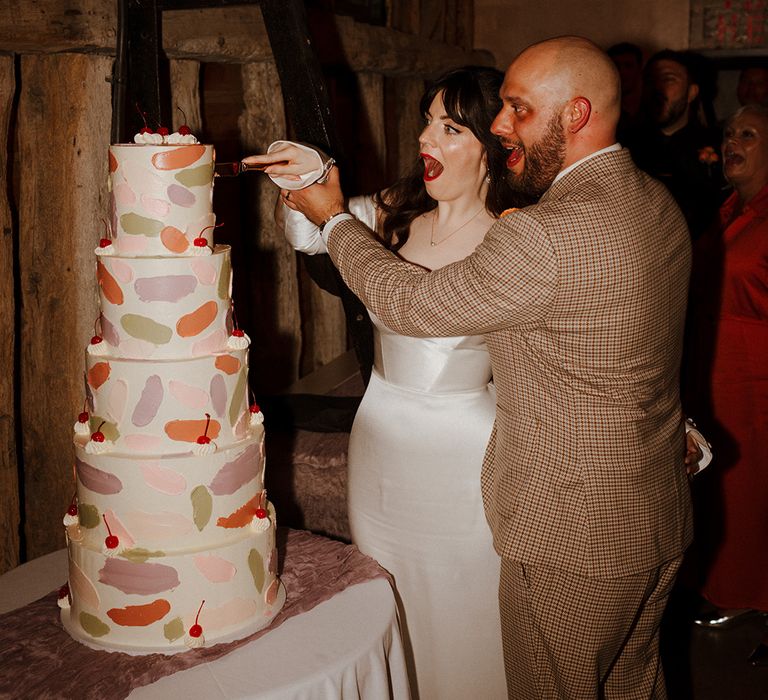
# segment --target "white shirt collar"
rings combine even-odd
[[[621,144],[617,142],[612,145],[596,151],[577,161],[559,172],[554,179],[552,184],[553,184],[584,162],[597,156],[606,153],[621,150]]]

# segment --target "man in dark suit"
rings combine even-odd
[[[678,393],[678,377],[690,259],[689,233],[679,209],[665,188],[635,167],[627,151],[614,142],[620,106],[619,78],[610,59],[589,40],[564,36],[526,48],[509,67],[501,93],[503,107],[492,128],[508,149],[508,174],[521,189],[541,198],[538,204],[503,215],[470,257],[430,273],[397,258],[374,240],[367,228],[344,213],[344,201],[334,174],[326,184],[291,193],[289,201],[322,227],[330,254],[348,285],[381,320],[398,333],[418,336],[484,334],[489,348],[498,393],[496,421],[484,462],[482,480],[485,510],[502,563],[500,598],[508,688],[510,698],[660,698],[666,696],[657,647],[660,620],[683,553],[691,538],[690,500],[683,462],[683,426]]]

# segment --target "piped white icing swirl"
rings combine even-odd
[[[246,334],[244,332],[242,336],[237,336],[233,334],[229,336],[227,343],[227,348],[231,350],[239,350],[248,348],[251,342],[249,336]]]
[[[137,133],[134,137],[135,144],[170,145],[180,145],[195,144],[199,143],[197,138],[192,134],[181,134],[178,132],[174,132],[166,136],[156,133]]]

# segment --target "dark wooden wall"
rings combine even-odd
[[[117,17],[114,3],[97,0],[49,0],[42,2],[4,0],[0,17],[0,168],[4,182],[0,195],[0,348],[4,371],[0,375],[0,572],[64,545],[61,519],[74,491],[72,425],[82,405],[84,351],[98,313],[93,249],[101,235],[107,207],[107,159],[111,114],[111,77]],[[359,191],[372,191],[394,177],[415,154],[420,122],[416,107],[425,79],[453,66],[469,63],[493,64],[489,53],[472,51],[472,0],[393,0],[386,26],[373,26],[328,13],[327,7],[310,8],[310,27],[342,129],[344,145]],[[276,189],[261,175],[251,175],[216,187],[215,206],[220,222],[216,240],[233,243],[237,278],[234,295],[240,323],[251,335],[251,384],[257,392],[275,392],[343,352],[347,345],[340,303],[308,282],[294,253],[271,221]],[[216,144],[220,160],[263,151],[271,141],[284,137],[287,132],[278,77],[258,6],[163,13],[164,49],[170,61],[172,103],[183,108],[188,123],[204,141]],[[181,112],[174,112],[174,127],[181,123]]]

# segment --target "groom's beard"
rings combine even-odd
[[[557,113],[552,115],[545,134],[540,140],[529,147],[525,147],[525,161],[523,171],[520,175],[515,175],[510,171],[506,174],[511,187],[516,190],[530,197],[538,199],[550,186],[562,168],[565,156],[565,139],[564,132]]]

